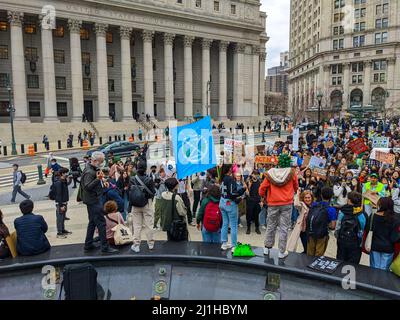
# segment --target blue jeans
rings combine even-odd
[[[231,229],[230,235],[231,233],[231,242],[232,246],[236,246],[237,242],[238,224],[238,206],[234,201],[223,198],[221,198],[220,203],[220,208],[222,215],[223,219],[223,223],[221,233],[221,239],[222,243],[228,243],[228,225]]]
[[[203,242],[210,243],[215,243],[220,244],[221,242],[221,231],[215,232],[211,232],[207,231],[203,226],[202,230],[202,234]]]
[[[260,212],[259,216],[259,220],[260,226],[266,226],[267,222],[267,209],[264,207],[263,207]]]
[[[385,253],[373,251],[371,251],[370,256],[370,267],[372,268],[384,270],[389,271],[389,268],[392,262],[393,262],[393,258],[394,254]]]
[[[124,212],[122,214],[123,217],[125,221],[126,221],[128,210],[129,204],[129,200],[127,192],[125,192],[124,195]]]

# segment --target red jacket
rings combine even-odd
[[[288,181],[288,183],[282,186],[277,186],[272,183],[266,177],[260,187],[259,192],[260,195],[264,200],[266,196],[268,206],[284,206],[293,204],[294,200],[294,196],[297,191],[299,187],[298,178],[296,173],[294,173],[292,179]]]

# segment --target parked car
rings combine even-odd
[[[140,149],[140,146],[136,144],[132,143],[128,141],[118,141],[114,142],[108,142],[102,145],[97,148],[89,150],[86,155],[90,156],[95,151],[99,151],[104,153],[106,157],[107,159],[110,152],[111,152],[116,156],[129,156],[133,153],[132,152],[136,151]]]
[[[318,123],[314,122],[309,122],[305,123],[301,123],[301,124],[297,126],[300,130],[300,131],[315,130],[318,128]]]

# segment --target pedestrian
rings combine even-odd
[[[206,174],[207,173],[203,172],[201,173],[197,173],[194,177],[191,182],[193,191],[193,196],[194,200],[193,205],[193,215],[196,215],[199,203],[200,203],[202,192],[204,189],[205,182],[206,178]]]
[[[251,225],[253,221],[255,224],[255,232],[260,235],[261,234],[259,220],[259,215],[261,211],[261,205],[260,207],[261,198],[258,191],[261,185],[257,171],[253,171],[246,184],[246,215],[247,229],[246,233],[248,236],[251,232]]]
[[[188,224],[192,226],[196,225],[193,220],[193,218],[191,210],[191,205],[189,197],[189,191],[190,185],[189,187],[188,179],[179,179],[178,190],[177,192],[184,202],[185,206],[187,210]]]
[[[103,193],[103,186],[106,182],[104,178],[104,175],[100,168],[101,168],[104,162],[104,153],[96,151],[92,154],[90,163],[83,172],[81,180],[82,196],[82,201],[87,207],[89,221],[87,229],[84,250],[86,251],[90,251],[97,248],[93,240],[94,233],[96,228],[98,229],[101,246],[101,252],[104,254],[112,254],[119,251],[109,247],[106,235],[106,222],[103,213],[103,209],[101,201]]]
[[[49,196],[50,200],[54,200],[56,207],[56,215],[57,237],[59,239],[65,239],[69,235],[73,233],[65,229],[65,217],[67,213],[67,210],[69,198],[69,191],[68,186],[71,184],[72,180],[68,175],[69,170],[65,168],[61,168],[58,173],[60,178],[51,186]]]
[[[1,210],[0,211],[0,259],[4,259],[10,257],[11,255],[10,248],[8,247],[7,240],[6,240],[10,235],[9,229],[8,228],[4,222],[3,219],[3,214]]]
[[[164,168],[161,167],[158,172],[154,179],[155,188],[156,192],[155,197],[155,211],[154,224],[154,228],[155,230],[159,230],[158,222],[161,220],[161,215],[162,209],[161,205],[162,201],[161,202],[163,192],[167,191],[167,189],[165,185],[166,175]]]
[[[49,141],[47,135],[43,135],[42,142],[43,143],[46,150],[49,151]]]
[[[78,159],[74,157],[69,160],[70,164],[70,172],[72,176],[74,184],[72,188],[77,188],[77,183],[80,182],[79,178],[80,178],[82,174],[82,170],[80,166],[79,161]]]
[[[14,164],[13,167],[13,189],[12,194],[11,203],[15,203],[16,198],[17,194],[18,193],[24,197],[25,199],[29,199],[32,197],[22,191],[22,184],[24,183],[23,179],[24,180],[22,171],[18,170],[19,169],[19,165],[18,164]]]

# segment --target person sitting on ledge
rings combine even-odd
[[[119,211],[118,213],[118,206],[116,202],[114,201],[107,201],[104,205],[104,210],[106,222],[106,234],[107,240],[110,245],[115,245],[114,238],[114,231],[112,231],[112,227],[113,228],[119,224],[121,224],[125,225],[125,223],[123,217]]]
[[[6,238],[10,236],[9,230],[3,221],[3,214],[1,210],[0,211],[0,259],[3,259],[11,256],[10,253],[10,251],[7,243]]]
[[[17,251],[19,255],[26,256],[37,255],[45,252],[50,249],[50,244],[45,234],[47,232],[48,228],[47,224],[42,216],[33,214],[34,203],[30,200],[23,200],[19,206],[23,216],[15,219],[14,224],[15,229],[17,233]]]

